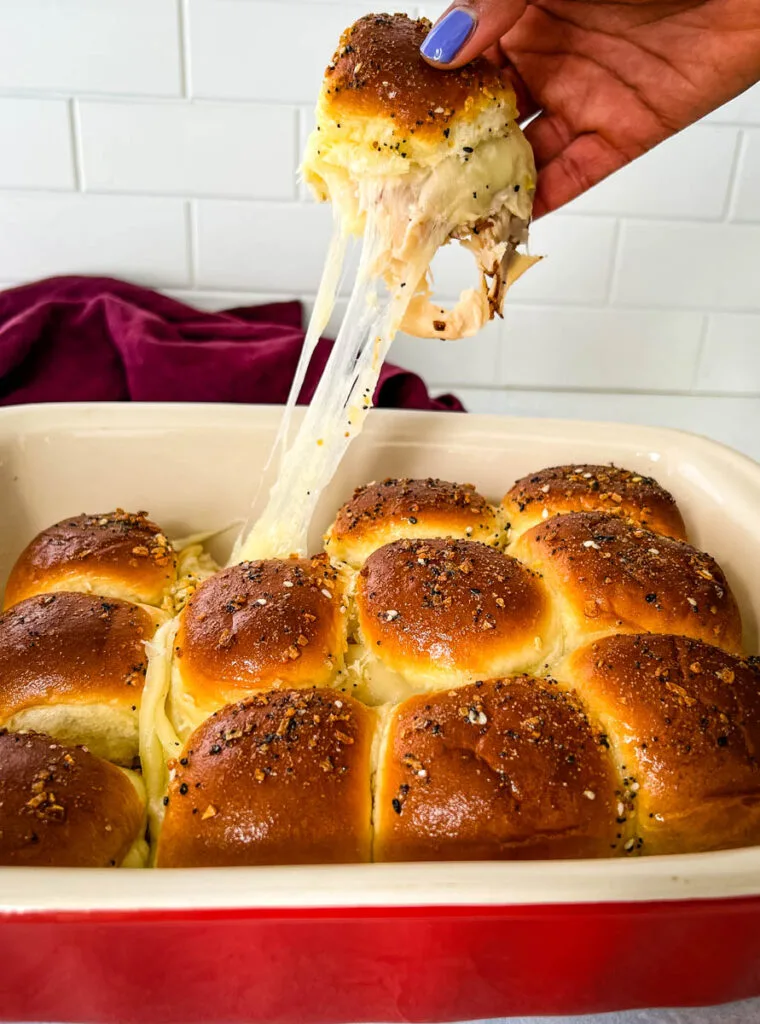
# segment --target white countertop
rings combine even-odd
[[[760,1020],[760,999],[723,1006],[702,1009],[680,1010],[640,1010],[627,1013],[613,1013],[589,1016],[571,1017],[512,1018],[497,1022],[488,1022],[488,1024],[758,1024]]]

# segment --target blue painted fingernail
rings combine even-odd
[[[432,62],[443,64],[447,64],[454,60],[476,26],[476,19],[473,13],[464,9],[455,9],[450,12],[437,24],[432,29],[422,44],[421,49],[422,55]]]

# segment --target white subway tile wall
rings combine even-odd
[[[297,182],[296,171],[321,74],[342,29],[358,16],[378,8],[371,0],[10,0],[0,2],[0,135],[0,287],[62,273],[111,274],[156,287],[204,309],[218,309],[289,297],[312,303],[330,231],[330,211],[315,206]],[[638,421],[693,429],[733,444],[760,459],[760,87],[755,87],[533,228],[532,250],[547,257],[513,288],[505,320],[492,324],[476,338],[456,343],[398,338],[392,359],[422,374],[433,390],[453,390],[474,411]],[[452,245],[435,262],[436,295],[448,303],[474,280],[472,258]],[[382,2],[381,8],[437,17],[446,3],[421,1],[410,5]]]

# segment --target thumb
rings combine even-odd
[[[458,68],[482,54],[512,28],[526,10],[527,0],[458,0],[436,23],[421,46],[421,54],[431,65],[447,68]]]

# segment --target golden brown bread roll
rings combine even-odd
[[[490,547],[471,541],[437,539],[393,542],[372,554],[359,574],[356,595],[359,632],[363,642],[361,670],[382,685],[382,673],[394,673],[414,690],[428,690],[454,686],[484,678],[537,669],[554,650],[561,638],[552,605],[540,579],[514,559]]]
[[[268,691],[214,713],[190,738],[181,758],[174,763],[157,854],[157,867],[189,867],[270,864],[344,863],[366,861],[370,859],[372,806],[370,782],[375,716],[367,707],[332,689]]]
[[[390,712],[377,769],[374,853],[375,860],[555,859],[565,857],[605,857],[623,851],[615,818],[617,780],[602,739],[589,721],[580,703],[550,681],[524,677],[479,683],[449,692],[411,698]]]
[[[58,744],[48,736],[35,733],[15,734],[0,729],[0,866],[73,867],[143,866],[147,855],[145,839],[145,801],[139,776],[121,770],[80,747],[69,747]]]
[[[562,513],[603,511],[620,514],[657,533],[683,540],[687,539],[684,523],[673,496],[652,478],[620,467],[575,463],[570,465],[547,468],[518,480],[504,498],[503,505],[512,540],[549,517]]]
[[[213,576],[198,588],[180,615],[174,655],[171,705],[173,723],[183,738],[211,712],[254,691],[280,685],[294,687],[326,686],[333,682],[342,666],[346,647],[346,605],[342,579],[323,554],[311,559],[272,560],[240,563]]]
[[[562,680],[575,688],[603,725],[620,774],[625,778],[624,813],[629,846],[645,854],[684,853],[760,844],[760,673],[756,667],[702,642],[675,636],[625,635],[603,638],[571,654],[557,672]]]
[[[170,543],[157,525],[148,519],[146,512],[128,513],[118,509],[113,512],[97,515],[82,515],[63,520],[38,534],[21,554],[14,566],[6,586],[4,601],[5,608],[37,594],[61,591],[82,591],[160,607],[168,590],[177,580],[176,556]]]
[[[326,537],[326,550],[331,558],[359,568],[373,551],[390,542],[404,538],[429,538],[445,537],[464,538],[499,547],[505,539],[501,518],[497,510],[469,484],[461,485],[437,479],[388,479],[356,488],[351,499],[342,506]]]
[[[0,616],[0,724],[14,732],[28,730],[45,732],[62,743],[87,745],[94,754],[130,766],[138,753],[138,713],[147,665],[145,643],[152,637],[162,616],[159,610],[79,593],[58,592],[29,598],[11,607]]]
[[[540,574],[561,609],[567,650],[607,632],[634,632],[677,633],[705,640],[736,654],[741,652],[742,626],[739,611],[724,574],[714,559],[685,543],[652,532],[618,516],[600,512],[558,515],[524,533],[510,549],[511,553]]]
[[[360,235],[365,231],[368,211],[381,209],[382,216],[375,219],[380,243],[372,269],[395,291],[404,287],[414,297],[402,325],[407,332],[425,337],[469,337],[501,310],[508,286],[536,259],[515,254],[516,245],[526,241],[536,174],[532,151],[518,126],[515,94],[508,80],[483,57],[456,71],[431,68],[418,51],[432,24],[424,19],[414,21],[403,14],[363,16],[343,34],[333,61],[327,68],[317,108],[317,127],[309,138],[303,164],[304,179],[321,202],[330,199],[339,212],[344,232]],[[427,272],[436,250],[454,238],[475,254],[481,275],[480,288],[464,292],[456,309],[449,311],[431,303]]]

